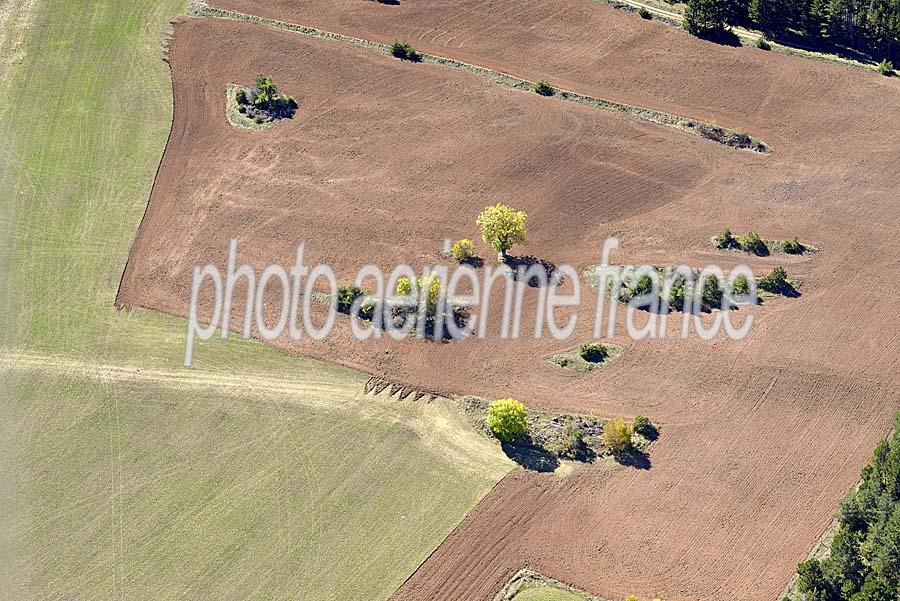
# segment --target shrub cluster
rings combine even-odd
[[[758,279],[758,285],[759,289],[776,294],[790,294],[794,292],[794,288],[787,278],[787,272],[782,266],[776,266],[770,273]]]
[[[474,243],[469,239],[461,239],[454,244],[451,249],[451,254],[453,258],[462,263],[471,260],[474,256]]]
[[[528,431],[527,420],[527,414],[524,404],[511,398],[492,401],[488,407],[487,426],[492,434],[499,440],[503,442],[509,442],[524,435]]]
[[[893,437],[878,443],[870,462],[862,471],[862,480],[858,488],[847,496],[841,503],[836,532],[832,541],[829,556],[824,559],[810,559],[799,564],[797,587],[805,599],[816,601],[892,601],[897,599],[900,588],[900,414],[896,414]]]
[[[535,92],[543,96],[551,96],[555,93],[555,89],[545,80],[540,80],[535,82],[533,86]]]
[[[292,97],[282,94],[277,84],[270,78],[261,74],[257,76],[254,86],[247,89],[238,89],[235,96],[239,112],[246,115],[258,123],[264,123],[279,119],[292,118],[298,107],[297,103]]]
[[[608,356],[609,352],[606,346],[601,343],[597,342],[595,343],[586,343],[581,345],[579,351],[580,356],[586,361],[593,363],[599,363],[605,360]]]
[[[644,7],[642,6],[638,11],[639,16],[643,19],[647,20],[651,20],[652,18],[652,13]]]
[[[796,236],[791,240],[783,242],[782,248],[785,253],[790,254],[799,255],[805,252],[806,248],[799,240]]]
[[[603,437],[604,445],[615,455],[625,453],[633,448],[632,441],[632,427],[621,418],[616,418],[608,421],[604,424],[603,433]]]
[[[421,57],[414,48],[414,47],[408,44],[395,41],[390,45],[390,52],[393,57],[414,62],[420,62]]]
[[[634,432],[648,440],[652,441],[658,438],[658,429],[647,416],[637,415],[634,420],[632,427]]]
[[[730,228],[726,227],[714,238],[714,245],[720,249],[725,249],[738,248],[739,245]]]
[[[758,256],[767,256],[769,253],[769,249],[766,243],[755,230],[751,230],[744,236],[739,237],[736,239],[740,249]]]
[[[886,59],[884,59],[878,64],[877,69],[880,74],[886,76],[891,76],[894,74],[894,70],[893,63]]]

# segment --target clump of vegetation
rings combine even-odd
[[[688,0],[684,13],[684,29],[693,35],[700,37],[714,38],[722,35],[726,30],[726,23],[730,10],[729,4],[720,0]]]
[[[492,401],[488,407],[487,426],[493,435],[502,442],[508,442],[521,437],[527,432],[527,414],[524,404],[511,398]]]
[[[782,294],[788,296],[796,294],[796,291],[793,285],[788,279],[786,270],[780,266],[776,266],[771,272],[758,280],[758,285],[759,289],[776,294]]]
[[[750,293],[750,287],[749,278],[745,275],[739,275],[732,281],[732,288],[731,292],[732,296],[742,295],[746,295]]]
[[[460,328],[464,327],[469,317],[468,306],[457,304],[451,299],[444,298],[443,282],[437,273],[433,272],[414,280],[405,277],[399,278],[396,285],[395,292],[398,296],[419,298],[415,305],[397,305],[392,308],[392,314],[395,321],[395,327],[403,327],[407,320],[419,318],[419,303],[422,303],[424,311],[424,334],[430,338],[445,339],[449,336],[445,329],[448,321],[452,320],[456,326]],[[443,313],[444,321],[444,331],[437,331],[439,313]]]
[[[413,46],[395,40],[390,47],[390,52],[393,57],[403,60],[407,60],[413,62],[419,62],[421,59],[421,55],[417,52]]]
[[[609,354],[608,350],[604,344],[598,342],[582,344],[579,350],[580,356],[586,361],[593,363],[599,363],[605,360]]]
[[[652,18],[652,13],[644,7],[642,6],[638,11],[638,15],[643,19],[647,20],[651,20]]]
[[[505,263],[508,259],[508,252],[514,244],[526,244],[526,224],[527,214],[522,211],[517,211],[501,203],[497,204],[486,208],[477,216],[476,223],[481,230],[484,241],[492,246],[494,250],[498,252],[498,260]]]
[[[799,240],[796,236],[792,240],[786,241],[782,244],[782,249],[785,253],[790,254],[799,255],[805,252],[806,248]]]
[[[796,587],[803,599],[818,601],[895,601],[900,585],[900,413],[894,419],[894,432],[890,439],[883,440],[876,446],[871,461],[862,471],[862,479],[858,488],[845,497],[840,506],[837,528],[830,546],[830,554],[824,559],[813,558],[799,564]]]
[[[344,285],[338,287],[336,302],[336,311],[343,313],[349,313],[355,301],[363,294],[361,289],[354,285]]]
[[[754,254],[758,256],[767,256],[769,253],[769,249],[767,244],[755,230],[751,230],[744,236],[738,237],[737,240],[739,247],[746,252]]]
[[[738,248],[739,245],[730,228],[726,227],[714,238],[714,243],[717,248],[722,249]]]
[[[635,417],[632,427],[634,432],[635,433],[650,441],[652,441],[658,438],[658,429],[651,421],[648,417],[640,415]]]
[[[297,103],[292,97],[282,94],[277,84],[269,77],[259,74],[256,79],[254,86],[247,88],[238,88],[234,95],[238,106],[238,111],[251,119],[257,124],[261,124],[287,118],[292,118],[298,107]]]
[[[623,418],[614,418],[605,423],[603,429],[603,440],[604,444],[614,455],[626,453],[632,449],[632,428]]]
[[[474,256],[474,245],[471,239],[461,239],[454,244],[451,249],[451,256],[461,263],[471,260]]]
[[[884,59],[878,64],[877,69],[880,74],[886,76],[891,76],[894,74],[894,70],[893,63],[886,59]]]
[[[756,43],[757,48],[767,51],[771,50],[771,46],[764,36],[760,36]]]
[[[555,94],[555,90],[546,80],[540,80],[534,83],[533,88],[535,92],[543,96],[551,96]]]

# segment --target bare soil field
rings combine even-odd
[[[403,36],[421,49],[551,82],[585,93],[708,120],[758,134],[775,149],[769,157],[742,152],[617,114],[499,87],[463,72],[399,62],[365,50],[247,24],[189,18],[177,24],[170,51],[176,105],[172,134],[120,290],[118,303],[186,315],[192,266],[225,262],[228,238],[240,237],[241,259],[259,269],[273,262],[290,266],[297,243],[306,240],[308,264],[327,262],[347,278],[362,264],[434,263],[443,238],[476,237],[474,217],[485,205],[502,200],[529,212],[529,245],[514,250],[582,268],[596,262],[607,234],[622,238],[622,262],[750,264],[761,272],[782,263],[802,284],[800,299],[772,299],[756,310],[757,322],[747,340],[629,342],[616,362],[585,376],[551,365],[545,358],[588,339],[592,306],[582,313],[577,338],[435,344],[421,341],[356,343],[345,329],[323,343],[278,341],[277,346],[441,392],[516,397],[535,406],[612,415],[646,413],[662,424],[662,437],[652,448],[650,469],[584,467],[566,479],[517,471],[503,481],[394,596],[400,599],[491,599],[516,570],[527,567],[605,598],[656,594],[667,600],[774,599],[825,527],[900,403],[895,281],[900,252],[893,169],[900,157],[897,120],[884,119],[900,102],[898,81],[795,58],[714,46],[590,2],[462,3],[441,12],[439,3],[268,3],[220,0],[221,6],[384,41]],[[271,74],[301,106],[293,120],[259,133],[235,129],[225,119],[225,85],[248,82],[261,71]],[[783,240],[796,235],[822,250],[812,256],[758,258],[712,250],[708,238],[725,224]],[[479,242],[479,253],[490,263],[493,253]]]

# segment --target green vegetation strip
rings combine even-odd
[[[642,120],[670,127],[730,146],[767,154],[772,149],[762,141],[737,131],[696,120],[637,106],[611,101],[561,89],[554,89],[550,96],[598,108],[620,112]],[[191,3],[190,13],[194,16],[249,22],[277,29],[289,31],[320,39],[336,41],[391,55],[391,45],[326,31],[310,27],[213,7],[200,0]],[[533,91],[535,84],[530,81],[501,72],[441,56],[417,53],[417,62],[430,63],[471,72],[496,84],[524,91]]]

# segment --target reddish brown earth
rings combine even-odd
[[[743,128],[775,148],[770,157],[743,152],[617,114],[496,86],[467,73],[432,65],[404,63],[361,49],[250,25],[200,19],[179,22],[170,51],[176,104],[173,131],[120,291],[119,302],[186,315],[192,266],[213,262],[223,267],[229,237],[241,239],[241,259],[260,269],[270,263],[290,264],[298,241],[307,241],[307,263],[328,262],[346,279],[362,264],[434,263],[442,238],[476,237],[473,218],[484,205],[503,200],[529,212],[529,245],[517,250],[582,268],[597,260],[604,237],[613,233],[623,240],[618,260],[700,264],[746,261],[761,272],[778,263],[803,282],[801,298],[766,301],[747,340],[626,342],[625,356],[591,375],[577,376],[543,360],[588,338],[591,319],[586,309],[574,340],[469,341],[441,345],[422,341],[356,343],[342,325],[337,335],[323,343],[279,341],[277,345],[425,388],[490,397],[515,396],[532,405],[610,415],[646,413],[662,424],[662,438],[652,447],[650,469],[586,467],[566,479],[517,471],[498,486],[395,595],[399,599],[490,600],[514,570],[527,566],[606,598],[659,595],[667,600],[774,599],[824,528],[900,404],[895,307],[900,213],[894,195],[900,124],[891,118],[900,100],[897,80],[752,49],[721,48],[590,2],[464,2],[448,4],[408,0],[395,7],[369,2],[227,2],[227,7],[384,41],[403,36],[420,48],[592,94]],[[224,85],[251,81],[260,70],[272,75],[301,105],[294,119],[262,133],[231,128],[224,116]],[[754,258],[711,250],[708,237],[725,225],[779,239],[796,235],[823,250],[801,258]],[[492,263],[489,250],[479,242],[479,252]]]

